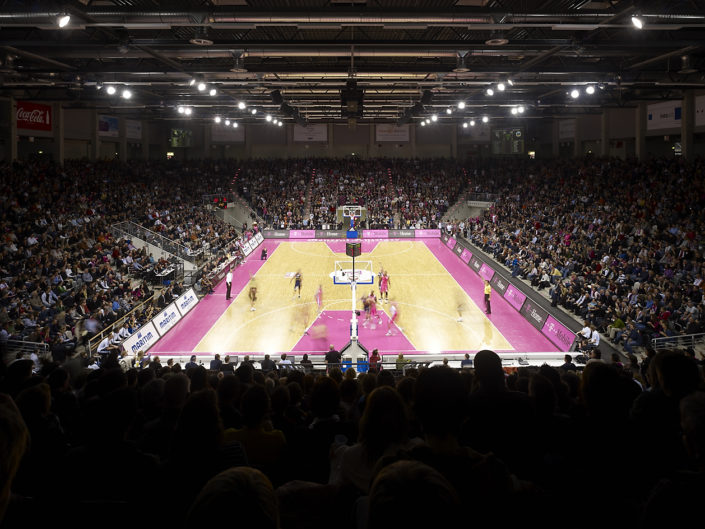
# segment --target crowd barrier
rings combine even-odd
[[[575,333],[561,323],[540,306],[536,301],[522,292],[510,279],[503,276],[488,263],[483,261],[479,256],[473,254],[472,249],[466,245],[465,241],[443,233],[441,239],[456,255],[459,259],[473,270],[483,279],[489,281],[494,291],[500,295],[528,321],[562,351],[571,351],[576,339]]]
[[[343,230],[295,230],[276,229],[272,230],[263,230],[263,238],[282,239],[343,239],[347,238],[347,231]],[[393,229],[387,230],[370,230],[367,229],[358,231],[362,239],[384,239],[407,238],[439,238],[441,235],[441,229],[407,229],[397,230]]]

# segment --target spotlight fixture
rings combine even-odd
[[[575,89],[574,89],[570,92],[570,96],[574,99],[576,99],[578,98],[580,94],[579,90]]]
[[[229,119],[226,119],[224,123],[226,126],[230,126],[231,123]]]
[[[595,93],[595,90],[594,86],[590,85],[588,85],[585,89],[586,94],[591,95]]]
[[[102,82],[96,82],[96,90],[100,90],[104,87],[103,86]]]
[[[431,119],[434,123],[435,122],[439,119],[438,118],[437,114],[433,114],[431,117]]]
[[[465,109],[466,105],[467,104],[463,101],[459,101],[457,106],[458,106],[459,109]]]
[[[109,85],[106,90],[106,91],[109,95],[113,95],[116,93],[116,89],[114,86],[110,85]]]
[[[195,78],[191,78],[189,82],[189,86],[193,86],[196,82],[196,79]]]
[[[514,84],[513,80],[511,79],[507,79],[507,83],[509,86],[513,86]]]
[[[494,94],[494,90],[491,88],[487,88],[486,93],[489,96],[493,96]]]
[[[268,114],[265,118],[267,122],[271,122],[272,120],[272,116]]]
[[[452,71],[456,73],[464,73],[469,71],[469,68],[467,68],[466,63],[465,54],[458,53],[457,56],[457,61],[456,66]]]
[[[132,96],[132,92],[128,89],[124,89],[122,92],[122,97],[125,99],[130,99]]]
[[[426,124],[426,122],[425,121],[421,121],[421,126],[425,126]]]
[[[239,124],[238,126],[238,123],[233,121],[232,124],[233,128],[238,128]]]
[[[253,115],[255,115],[257,113],[257,109],[256,108],[252,108],[251,113]]]
[[[221,121],[221,120],[220,116],[216,116],[214,119],[215,123],[220,123]]]
[[[484,123],[488,123],[489,119],[488,116],[483,116],[482,118],[482,122]]]
[[[62,28],[66,27],[69,23],[71,19],[71,16],[67,13],[63,13],[58,17],[57,21],[58,27]]]
[[[469,122],[471,127],[474,127],[476,123],[475,120],[472,120]]]
[[[598,87],[600,90],[604,90],[605,89],[605,85],[603,83],[599,83],[598,86]]]
[[[276,118],[272,120],[272,124],[276,125],[278,121]]]
[[[208,36],[207,27],[202,27],[204,28],[197,29],[193,37],[188,41],[192,44],[200,46],[209,46],[213,45],[213,41]]]
[[[239,101],[237,107],[238,105],[238,109],[242,110],[246,108],[246,106],[245,102],[241,101]]]
[[[215,88],[211,88],[209,92],[210,97],[211,96],[215,96],[217,94],[217,90]]]
[[[431,122],[432,121],[428,118],[425,119],[426,124],[430,124]]]
[[[283,122],[281,121],[279,121],[277,125],[281,127],[282,125],[283,127]]]
[[[178,106],[177,108],[177,112],[181,114],[183,114],[185,112],[185,108],[182,106]]]
[[[462,125],[463,128],[467,128],[468,127],[468,123],[466,122],[465,121]]]
[[[497,84],[497,89],[500,91],[504,91],[505,89],[506,88],[504,83],[501,82]]]
[[[206,84],[203,82],[199,82],[197,86],[198,91],[202,91],[201,92],[206,90]]]
[[[452,110],[451,108],[447,108],[446,110],[446,114],[450,115],[452,114]]]
[[[518,113],[518,109],[516,107],[512,107],[511,109],[511,113],[512,115],[516,115]]]
[[[635,15],[631,17],[631,21],[634,26],[638,29],[642,29],[644,24],[642,20],[636,15]]]
[[[522,114],[523,113],[525,112],[525,107],[522,105],[520,105],[517,109],[518,113]]]
[[[187,115],[191,115],[192,113],[192,108],[188,107],[187,106],[184,110],[184,114]]]

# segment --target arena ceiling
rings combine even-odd
[[[633,1],[540,0],[202,0],[87,0],[68,2],[0,0],[0,96],[39,100],[61,100],[74,107],[97,107],[115,114],[178,120],[177,106],[192,108],[191,119],[212,119],[218,115],[253,121],[269,113],[287,122],[412,122],[437,114],[440,120],[459,120],[474,114],[508,117],[512,107],[525,106],[525,118],[598,112],[604,107],[633,106],[639,102],[679,98],[686,89],[705,88],[705,0]],[[62,15],[70,15],[70,22],[61,29],[56,21]],[[133,94],[129,100],[119,97],[125,87]],[[644,24],[640,30],[631,22],[634,15]],[[113,96],[106,93],[111,84],[118,91]],[[248,106],[238,110],[240,100]]]

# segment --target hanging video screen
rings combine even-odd
[[[169,142],[170,147],[190,147],[192,139],[192,131],[185,129],[171,129],[170,141]]]
[[[507,128],[505,129],[494,129],[491,137],[492,153],[496,155],[519,155],[524,154],[524,133],[523,128]]]

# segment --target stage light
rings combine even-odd
[[[128,89],[124,89],[122,92],[122,97],[125,99],[130,99],[132,96],[132,92]]]
[[[459,109],[465,109],[466,105],[467,104],[463,101],[460,101],[457,106],[458,106]]]
[[[425,121],[421,121],[421,126],[425,126],[426,124],[426,122]]]
[[[516,107],[512,107],[511,109],[511,113],[512,115],[516,115],[518,111],[518,110]]]
[[[116,93],[116,89],[114,86],[110,85],[109,85],[106,90],[106,91],[109,95],[113,95]]]
[[[494,94],[494,90],[491,88],[487,88],[486,93],[489,96],[493,96]]]
[[[237,122],[232,122],[233,129],[234,128],[238,128],[238,126],[239,126]]]
[[[500,91],[504,91],[505,89],[506,88],[504,83],[500,82],[499,84],[498,82],[497,89]]]
[[[226,126],[230,126],[231,123],[229,119],[226,119],[224,123]]]
[[[435,122],[438,120],[438,116],[435,114],[434,113],[431,117],[431,119],[434,123]]]
[[[272,120],[272,116],[267,114],[265,118],[267,122],[271,122]]]
[[[642,29],[643,27],[643,21],[637,16],[635,15],[631,17],[631,21],[634,26],[638,29]]]
[[[590,95],[594,94],[595,90],[594,86],[590,85],[588,85],[585,90],[585,92],[589,95]]]
[[[446,114],[450,115],[452,114],[452,110],[451,108],[447,108],[446,110]]]
[[[251,111],[252,115],[255,115],[257,113],[257,109],[255,108],[254,107]]]
[[[574,89],[570,92],[570,96],[574,99],[576,99],[578,98],[580,94],[579,90],[575,89]]]
[[[57,22],[59,27],[62,28],[66,27],[69,23],[72,17],[68,14],[64,13],[58,17]]]
[[[187,106],[184,110],[185,115],[191,115],[192,113],[192,108],[188,107]]]
[[[185,112],[185,108],[182,106],[178,106],[177,108],[177,112],[181,114],[183,114]]]
[[[525,111],[525,107],[522,105],[517,108],[519,114],[526,112]]]
[[[279,125],[280,127],[284,125],[283,124],[280,120],[278,123],[278,127]]]
[[[216,116],[214,119],[215,123],[220,123],[221,121],[221,120],[220,116]]]
[[[241,100],[238,104],[238,109],[242,110],[246,108],[246,104],[242,101]]]
[[[215,88],[211,88],[209,92],[210,97],[211,96],[215,96],[217,94],[217,90]]]
[[[206,85],[204,82],[200,82],[197,87],[198,91],[202,91],[201,92],[206,90]]]
[[[468,123],[466,122],[465,122],[462,124],[463,128],[467,128],[468,127]]]
[[[483,116],[482,118],[482,122],[484,123],[488,123],[489,119],[488,116]]]
[[[470,126],[473,127],[474,127],[476,123],[475,120],[471,120],[470,122]]]
[[[508,78],[507,83],[509,86],[513,86],[514,84],[513,80]]]
[[[197,79],[193,78],[189,81],[189,86],[193,86],[196,82],[196,80]]]

